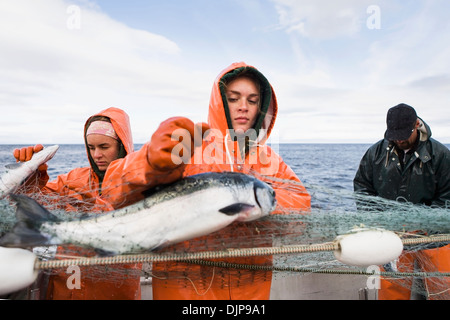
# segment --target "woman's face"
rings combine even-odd
[[[111,162],[118,159],[119,151],[119,142],[115,139],[108,136],[103,135],[99,134],[91,134],[87,136],[87,145],[91,156],[98,167],[100,171],[106,171]]]
[[[248,129],[252,128],[255,123],[259,111],[260,101],[260,94],[259,87],[250,79],[245,77],[241,77],[230,82],[227,86],[226,94],[232,125],[236,133],[241,134],[245,133]]]

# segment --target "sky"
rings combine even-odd
[[[147,142],[160,123],[170,117],[183,115],[195,122],[206,121],[211,88],[217,75],[233,62],[243,61],[257,68],[268,78],[277,96],[279,112],[270,143],[374,143],[383,138],[386,127],[386,113],[389,108],[400,103],[406,103],[414,107],[420,117],[430,125],[434,139],[450,144],[450,1],[446,0],[169,0],[0,0],[0,144],[60,144],[83,143],[83,126],[88,117],[109,107],[120,107],[129,114],[135,144]]]

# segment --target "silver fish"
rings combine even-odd
[[[15,163],[7,165],[6,168],[8,169],[0,178],[0,200],[6,196],[11,193],[16,191],[19,186],[28,179],[31,175],[35,173],[39,166],[43,164],[52,159],[56,152],[58,151],[59,147],[58,145],[54,145],[45,148],[39,152],[33,154],[32,158],[26,162]]]
[[[211,233],[225,227],[235,221],[251,221],[270,214],[276,206],[275,192],[270,186],[252,176],[239,173],[225,172],[227,173],[203,173],[185,178],[155,192],[136,204],[98,216],[72,221],[61,221],[32,199],[19,195],[10,195],[17,202],[16,216],[19,221],[11,232],[0,239],[0,246],[9,247],[23,247],[49,245],[72,244],[94,248],[101,252],[112,254],[121,254],[148,251],[165,246]]]

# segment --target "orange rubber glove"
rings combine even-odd
[[[15,149],[13,152],[14,157],[15,157],[17,162],[25,162],[31,160],[33,154],[39,152],[44,149],[43,145],[39,144],[38,144],[34,146],[25,147],[20,149]],[[47,164],[43,164],[39,166],[38,171],[42,172],[46,172],[48,167]]]
[[[34,174],[29,177],[27,181],[23,185],[27,193],[37,192],[34,187],[41,189],[45,186],[49,179],[47,171],[48,167],[45,163],[38,167],[38,169]],[[19,149],[15,149],[13,152],[14,158],[15,156],[17,162],[25,162],[31,160],[33,154],[41,151],[45,148],[40,144],[36,144],[38,145],[26,147]]]
[[[198,137],[202,138],[205,131],[211,128],[205,123],[199,123],[195,124],[189,119],[182,117],[173,117],[162,122],[151,138],[148,159],[151,166],[155,169],[161,171],[168,171],[173,170],[187,163],[194,153],[194,138]],[[200,144],[201,140],[195,142]]]

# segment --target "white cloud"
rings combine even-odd
[[[297,59],[289,74],[275,75],[279,85],[278,95],[280,104],[288,114],[282,119],[284,131],[280,136],[287,139],[295,137],[303,141],[375,141],[381,138],[385,128],[385,116],[388,108],[402,102],[411,104],[431,126],[434,136],[439,140],[450,141],[450,135],[447,130],[450,113],[448,94],[450,74],[450,26],[442,8],[449,7],[448,1],[424,1],[406,12],[404,5],[396,2],[347,0],[343,1],[311,1],[273,0],[279,14],[279,28],[289,36],[292,51]],[[370,15],[367,8],[374,3],[380,10],[380,30],[370,30],[365,23]],[[448,119],[446,124],[438,119]]]
[[[422,10],[408,17],[404,18],[397,23],[392,25],[392,30],[386,32],[382,38],[377,40],[372,43],[365,65],[370,72],[369,75],[371,81],[379,83],[389,78],[389,83],[400,83],[404,84],[424,78],[433,77],[449,72],[450,68],[450,62],[448,58],[450,54],[450,25],[439,19],[440,12],[444,8],[435,0],[434,5],[424,2]],[[443,4],[445,5],[450,8],[449,4]]]
[[[290,33],[295,32],[305,37],[319,39],[326,39],[333,38],[337,36],[350,36],[358,32],[366,24],[367,12],[367,8],[373,1],[361,0],[345,0],[337,1],[315,0],[305,0],[301,1],[289,0],[272,0],[279,15],[279,27]]]
[[[218,72],[234,61],[228,61],[231,57],[254,65],[264,73],[275,88],[280,107],[276,127],[279,139],[293,141],[372,142],[382,137],[386,112],[389,107],[401,102],[410,103],[430,124],[437,140],[450,141],[448,97],[450,77],[450,29],[444,8],[450,6],[444,1],[425,1],[406,10],[402,2],[376,1],[381,10],[381,30],[369,30],[366,25],[367,9],[373,2],[368,0],[316,1],[272,0],[268,9],[259,2],[246,3],[241,13],[251,31],[252,41],[248,44],[248,30],[242,30],[246,37],[235,33],[221,33],[221,26],[202,36],[200,43],[212,43],[207,48],[186,43],[183,37],[199,29],[198,22],[182,20],[182,26],[198,23],[192,30],[180,30],[171,25],[173,39],[152,32],[151,23],[146,30],[138,30],[110,17],[90,0],[17,0],[0,2],[0,108],[3,114],[0,120],[0,143],[82,143],[82,128],[87,117],[107,107],[113,106],[123,108],[130,116],[135,142],[146,142],[160,122],[170,116],[186,116],[195,121],[206,121],[211,86]],[[78,20],[73,16],[75,11],[67,9],[74,4],[80,9]],[[189,19],[189,15],[171,16],[173,20]],[[263,22],[254,14],[255,10],[264,16]],[[274,7],[279,15],[273,14]]]
[[[0,53],[0,108],[8,111],[8,117],[1,117],[0,124],[2,131],[0,138],[2,142],[15,141],[23,143],[34,143],[34,137],[39,136],[52,141],[60,139],[71,142],[81,142],[80,133],[87,117],[109,106],[123,107],[138,124],[133,129],[149,131],[135,136],[147,139],[165,114],[160,108],[176,97],[187,97],[185,107],[191,103],[190,99],[197,99],[203,87],[208,93],[210,84],[198,86],[177,63],[181,51],[175,42],[160,35],[131,28],[110,18],[88,2],[83,5],[79,4],[79,24],[72,28],[74,11],[68,10],[73,3],[60,0],[27,1],[19,0],[0,2],[0,42],[2,46]],[[178,111],[165,109],[166,113],[172,115]],[[17,132],[17,123],[21,123],[21,131]],[[174,108],[180,104],[173,103]]]

